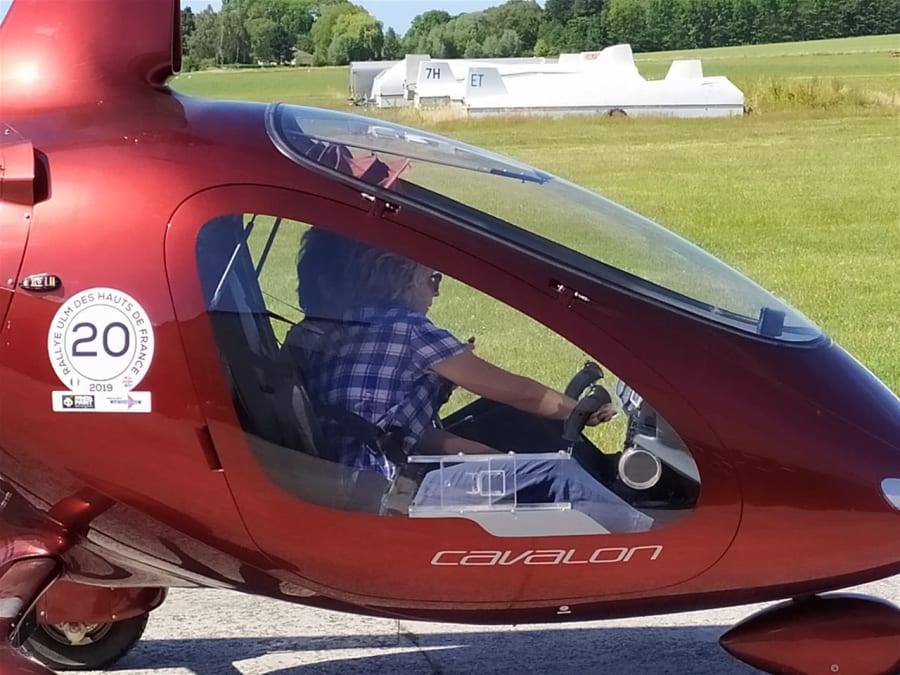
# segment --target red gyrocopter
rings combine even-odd
[[[373,118],[289,105],[209,101],[177,94],[165,85],[181,61],[178,0],[15,0],[0,27],[0,568],[0,671],[45,674],[48,667],[105,668],[131,648],[170,587],[203,586],[240,590],[308,605],[378,616],[478,623],[563,622],[784,600],[723,634],[723,648],[753,666],[775,672],[896,673],[900,667],[900,610],[885,601],[830,591],[900,573],[900,400],[797,311],[698,248],[623,207],[537,169],[452,140]],[[438,422],[447,433],[503,452],[458,456],[398,448],[384,428],[318,399],[300,362],[287,359],[290,332],[342,319],[314,307],[315,279],[298,278],[297,251],[309,232],[389,252],[453,279],[434,309],[444,323],[478,334],[478,352],[514,345],[518,367],[544,378],[581,367],[564,392],[578,402],[568,419],[549,420],[487,397],[465,399]],[[516,482],[536,463],[590,477],[589,493],[611,495],[609,503],[524,494]],[[597,360],[617,376],[613,388],[624,414],[598,432],[582,428],[606,393]],[[327,439],[330,427],[390,469],[369,472],[336,459]],[[316,254],[317,273],[334,276],[352,267],[339,246]],[[464,491],[449,487],[459,474],[470,482]]]

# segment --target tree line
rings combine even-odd
[[[564,52],[593,51],[611,44],[628,42],[638,52],[806,40],[900,32],[900,2],[896,0],[546,0],[543,8],[532,0],[513,0],[485,10],[451,16],[447,11],[431,10],[416,16],[402,38],[391,26],[386,29],[368,11],[346,0],[223,0],[220,12],[210,6],[196,14],[188,7],[181,11],[184,70],[233,65],[286,64],[345,65],[354,60],[396,60],[408,53],[426,53],[435,58],[465,58],[531,56],[552,56]]]

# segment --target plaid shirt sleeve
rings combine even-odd
[[[441,388],[443,381],[432,369],[434,365],[445,359],[467,351],[469,346],[461,342],[446,330],[436,327],[426,317],[410,317],[408,344],[411,353],[411,363],[413,372],[418,374],[415,383],[403,399],[390,409],[383,422],[387,426],[397,426],[404,430],[404,447],[409,452],[432,422],[442,401]]]
[[[411,338],[411,347],[413,354],[413,363],[416,368],[423,372],[431,371],[435,365],[441,361],[469,350],[469,346],[459,340],[448,331],[438,327],[425,317],[414,327]]]
[[[309,360],[317,377],[311,378],[316,399],[342,407],[368,420],[384,430],[399,428],[403,436],[404,449],[409,452],[432,422],[442,399],[441,391],[444,380],[433,371],[433,366],[443,360],[467,351],[470,347],[420,314],[396,308],[387,311],[362,308],[354,316],[355,323],[348,323],[327,344],[334,347]],[[375,469],[389,477],[394,470],[386,458],[361,447],[358,439],[342,434],[330,443],[342,463],[360,469]]]

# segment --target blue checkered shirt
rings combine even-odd
[[[404,450],[408,452],[432,424],[438,408],[443,402],[442,392],[447,382],[432,370],[436,363],[471,349],[448,332],[436,326],[422,314],[405,308],[364,306],[350,311],[323,334],[316,349],[307,356],[307,382],[311,398],[353,412],[385,431],[396,429],[402,434]],[[389,479],[395,474],[395,467],[383,454],[365,446],[359,439],[342,434],[337,438],[325,438],[333,459],[354,469],[378,471]],[[326,437],[335,435],[326,428]]]

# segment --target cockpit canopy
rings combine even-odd
[[[572,270],[727,327],[765,338],[796,343],[817,340],[822,332],[796,310],[738,272],[686,240],[621,205],[528,165],[446,138],[372,118],[291,105],[273,104],[266,113],[269,136],[281,152],[299,164],[363,186],[395,203],[413,203],[542,256],[552,257]]]

